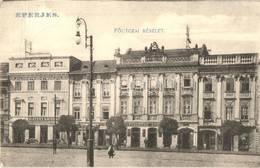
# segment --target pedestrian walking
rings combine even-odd
[[[108,152],[109,158],[113,158],[114,155],[115,157],[115,151],[113,145],[110,145],[108,149]]]

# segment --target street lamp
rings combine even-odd
[[[94,156],[92,130],[92,120],[93,102],[93,64],[93,46],[92,35],[88,37],[88,36],[87,35],[87,25],[84,19],[82,18],[77,18],[76,22],[75,23],[76,27],[79,28],[81,26],[82,22],[84,22],[85,28],[85,48],[88,48],[86,47],[90,46],[90,84],[89,88],[90,100],[89,105],[90,103],[89,112],[89,136],[87,140],[87,166],[89,167],[93,167],[94,165]],[[76,44],[79,45],[81,41],[80,33],[78,29],[77,32],[76,33],[77,41],[76,39]],[[88,45],[87,44],[87,40],[89,37],[90,41],[90,45]]]

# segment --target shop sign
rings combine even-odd
[[[152,123],[148,122],[150,123],[127,123],[125,124],[129,127],[158,127],[159,125],[159,123]]]
[[[30,121],[54,121],[54,119],[55,121],[55,117],[32,117],[27,119]],[[56,118],[57,121],[59,119],[57,118]]]

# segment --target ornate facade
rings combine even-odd
[[[258,140],[259,136],[259,83],[257,79],[259,75],[258,53],[234,54],[210,55],[206,46],[184,49],[172,49],[166,50],[164,46],[160,47],[155,42],[143,50],[135,51],[130,49],[123,55],[116,49],[115,60],[99,61],[94,61],[93,110],[94,118],[93,118],[95,145],[107,145],[108,141],[105,131],[105,121],[112,116],[118,115],[123,117],[127,126],[126,138],[126,147],[145,147],[145,138],[149,148],[160,148],[166,146],[165,137],[159,133],[158,128],[161,120],[166,117],[174,118],[179,123],[178,134],[171,137],[171,147],[185,149],[241,150],[241,142],[245,140],[248,142],[248,151],[259,151],[260,145]],[[11,116],[9,134],[10,139],[14,142],[12,124],[16,120],[22,118],[27,119],[32,127],[24,135],[29,138],[37,138],[41,143],[52,139],[54,109],[53,98],[55,93],[59,101],[58,105],[59,115],[68,114],[75,116],[78,129],[72,137],[72,141],[79,145],[83,145],[89,118],[89,82],[88,75],[90,62],[79,60],[73,57],[64,57],[36,56],[38,57],[10,58],[9,71],[11,86],[10,112]],[[250,132],[231,139],[221,132],[221,127],[226,120],[232,120],[241,121],[243,125],[255,128]]]

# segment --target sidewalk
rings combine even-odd
[[[216,154],[224,154],[243,155],[253,155],[260,156],[260,153],[254,152],[248,152],[238,151],[236,152],[232,151],[214,150],[196,150],[182,149],[178,149],[160,148],[145,148],[127,147],[119,147],[121,148],[117,150],[126,151],[138,151],[157,152],[172,152],[191,153],[197,153]],[[27,144],[21,143],[11,144],[5,143],[7,144],[1,144],[1,147],[7,147],[26,148],[53,148],[53,145],[51,144]],[[86,146],[81,146],[71,145],[69,148],[67,145],[63,144],[59,144],[57,147],[57,148],[62,149],[81,149],[86,150]],[[94,149],[97,150],[107,150],[108,147],[104,146],[95,146]]]

